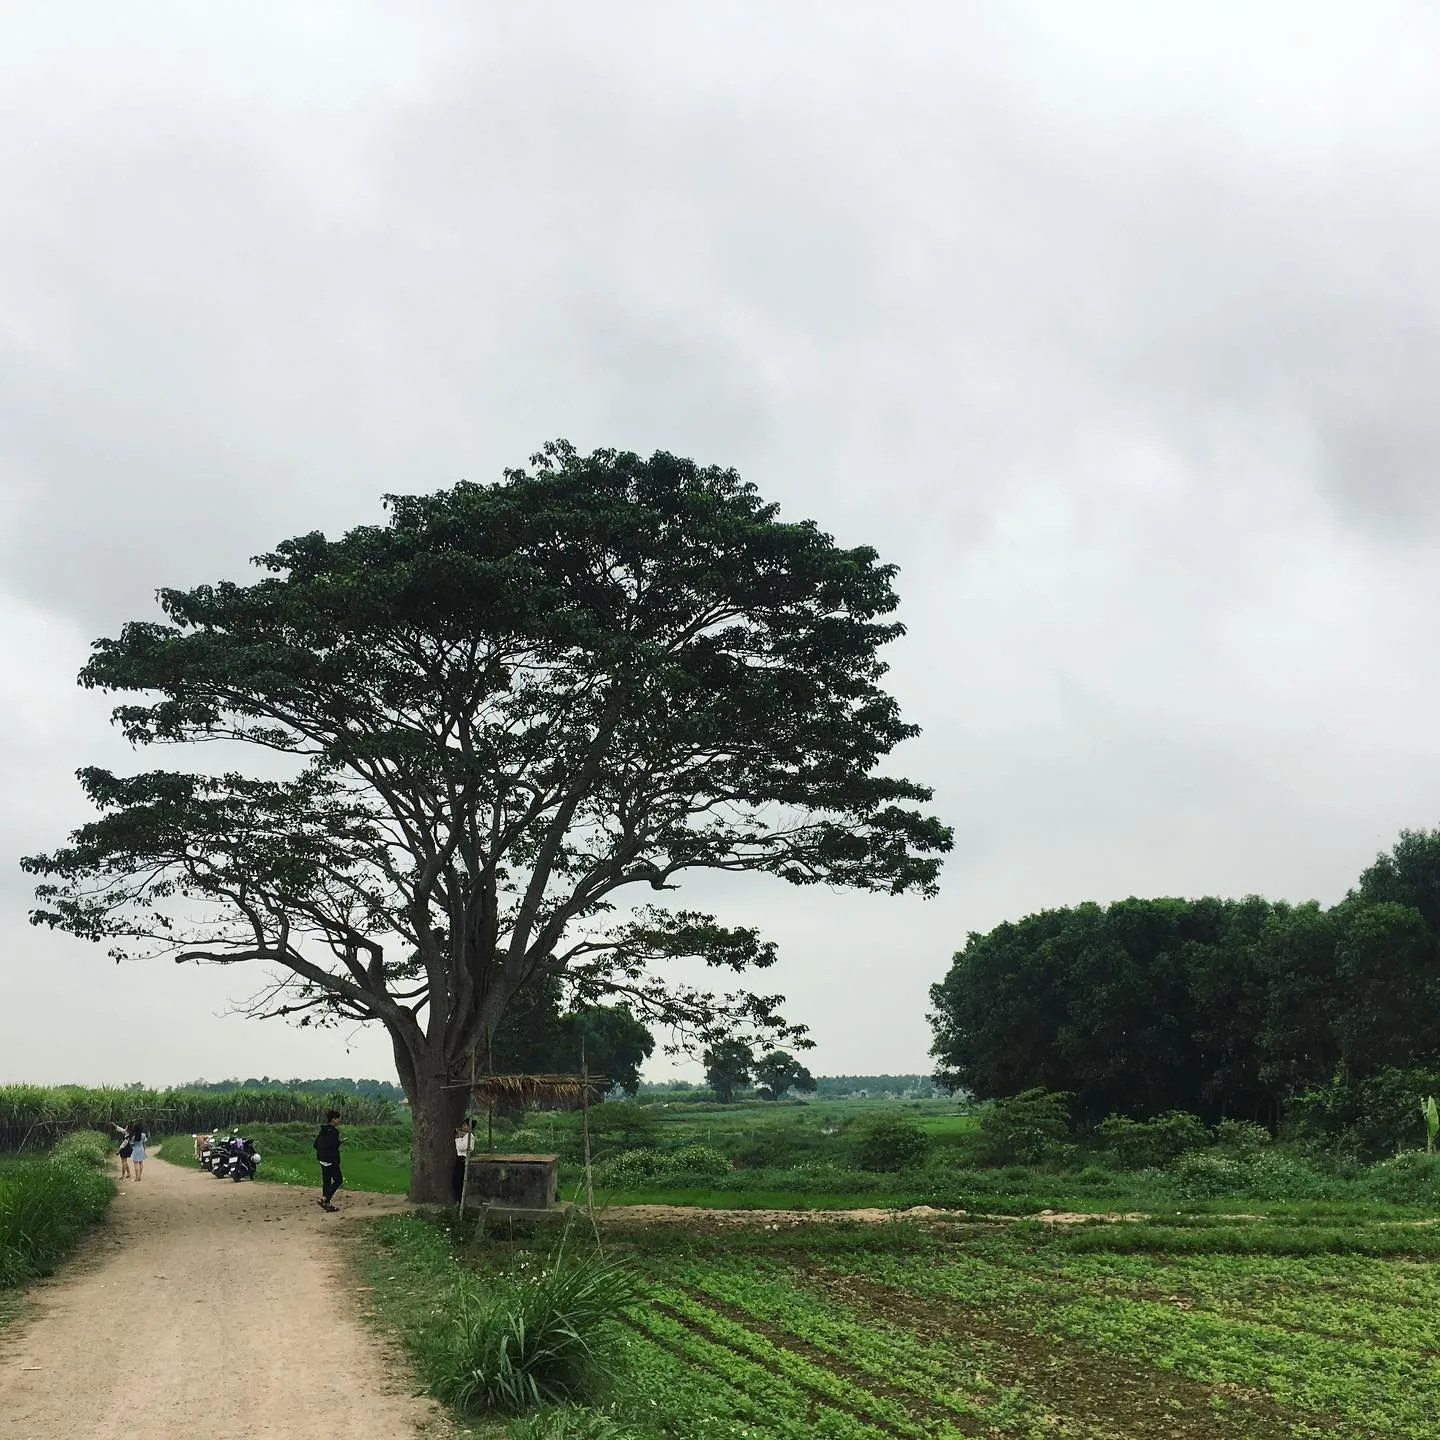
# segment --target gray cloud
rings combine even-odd
[[[734,464],[787,509],[900,562],[908,637],[893,654],[895,688],[926,733],[898,763],[932,782],[960,840],[940,900],[926,904],[816,895],[758,883],[704,894],[734,918],[761,921],[785,944],[783,987],[816,1030],[823,1069],[907,1068],[923,1063],[925,990],[967,931],[1041,905],[1151,891],[1256,891],[1333,899],[1400,826],[1440,820],[1434,715],[1440,489],[1432,480],[1440,354],[1434,62],[1440,19],[1419,5],[1145,6],[915,3],[892,6],[531,5],[503,14],[458,5],[251,7],[241,16],[181,5],[12,9],[0,22],[0,582],[0,847],[13,854],[50,845],[83,816],[70,774],[80,762],[132,763],[73,680],[89,639],[147,611],[155,587],[244,574],[248,556],[290,534],[375,520],[381,494],[494,477],[553,435]],[[95,953],[25,928],[26,885],[2,878],[0,1068],[15,1075],[179,1078],[190,1072],[384,1067],[384,1041],[332,1042],[218,1020],[232,981],[107,967]],[[142,1064],[114,1019],[134,1005],[164,1019]],[[888,1008],[854,1001],[878,967]]]

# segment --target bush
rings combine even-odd
[[[76,1131],[65,1136],[55,1145],[51,1159],[76,1163],[103,1170],[119,1144],[113,1144],[109,1137],[96,1131]]]
[[[1064,1157],[1071,1147],[1066,1144],[1069,1132],[1069,1094],[1036,1087],[996,1101],[981,1113],[975,1147],[976,1157],[985,1165],[1031,1164]]]
[[[0,1288],[19,1284],[38,1275],[49,1274],[87,1227],[103,1217],[116,1190],[111,1180],[93,1166],[72,1158],[19,1161],[0,1174]]]
[[[1302,1200],[1323,1199],[1335,1184],[1302,1160],[1277,1153],[1265,1154],[1254,1160],[1242,1160],[1229,1156],[1204,1152],[1190,1152],[1178,1158],[1174,1170],[1174,1188],[1181,1197],[1189,1199],[1240,1197],[1261,1200]]]
[[[1210,1133],[1198,1116],[1182,1111],[1170,1111],[1146,1121],[1137,1122],[1121,1115],[1110,1115],[1095,1128],[1095,1135],[1102,1145],[1112,1153],[1121,1168],[1131,1170],[1165,1167],[1187,1152],[1205,1148],[1210,1142]]]
[[[1269,1149],[1272,1141],[1270,1133],[1264,1126],[1247,1121],[1227,1118],[1220,1121],[1215,1131],[1217,1149],[1242,1160],[1254,1160]]]
[[[1358,1186],[1368,1197],[1396,1204],[1435,1204],[1440,1198],[1440,1154],[1432,1154],[1421,1151],[1409,1151],[1367,1167],[1358,1178]]]
[[[1364,1079],[1336,1078],[1331,1084],[1293,1098],[1286,1110],[1287,1127],[1293,1137],[1335,1156],[1351,1156],[1364,1160],[1377,1160],[1424,1142],[1425,1124],[1419,1106],[1424,1097],[1440,1092],[1440,1074],[1432,1070],[1406,1070],[1388,1069]]]
[[[594,1256],[554,1265],[529,1278],[461,1276],[456,1283],[450,1317],[421,1347],[421,1363],[433,1394],[465,1414],[493,1410],[515,1415],[542,1405],[592,1403],[600,1398],[614,1374],[613,1331],[627,1310],[644,1298],[639,1281],[629,1268]]]
[[[879,1119],[863,1133],[856,1147],[856,1161],[861,1169],[872,1172],[894,1172],[921,1166],[931,1151],[931,1138],[917,1125],[907,1118],[897,1116]]]
[[[598,1178],[605,1184],[618,1189],[638,1189],[657,1183],[671,1183],[694,1179],[713,1179],[728,1173],[731,1168],[730,1159],[721,1151],[709,1146],[696,1144],[667,1153],[652,1148],[629,1150],[596,1166]]]

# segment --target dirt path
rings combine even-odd
[[[328,1231],[351,1216],[398,1208],[392,1197],[342,1194],[343,1214],[324,1215],[310,1191],[282,1185],[233,1184],[152,1158],[141,1183],[123,1182],[109,1222],[61,1277],[33,1291],[33,1316],[0,1339],[0,1436],[5,1440],[189,1440],[204,1434],[298,1440],[406,1440],[439,1425],[433,1407],[409,1396],[409,1377],[359,1321],[354,1291]]]

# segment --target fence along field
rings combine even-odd
[[[330,1104],[342,1109],[350,1122],[357,1124],[388,1124],[398,1119],[398,1107],[387,1099],[306,1091],[238,1090],[223,1092],[179,1088],[160,1090],[120,1087],[0,1085],[0,1152],[49,1151],[60,1137],[73,1131],[92,1130],[109,1133],[112,1125],[141,1121],[152,1135],[184,1134],[266,1123],[309,1122]]]

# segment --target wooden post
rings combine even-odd
[[[461,1194],[459,1200],[459,1216],[463,1220],[468,1188],[469,1164],[470,1154],[467,1150],[462,1178]],[[470,1088],[468,1102],[466,1108],[468,1112],[468,1105],[473,1102],[475,1087],[476,1052],[472,1050],[470,1069]],[[471,1131],[470,1149],[473,1149],[473,1130]]]
[[[588,1096],[589,1085],[588,1078],[588,1068],[584,1055],[584,1048],[582,1039],[582,1123],[584,1176],[587,1210],[593,1220],[594,1212],[590,1136],[588,1120],[589,1107]]]

